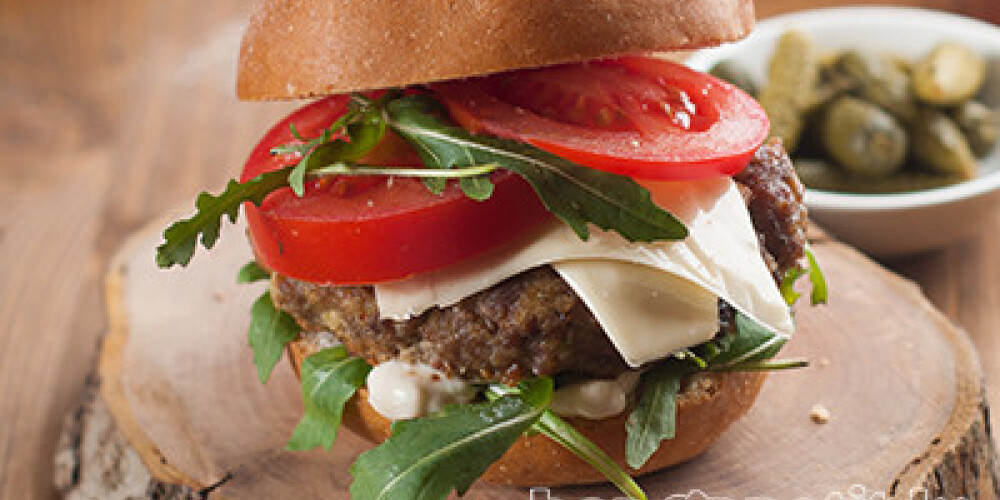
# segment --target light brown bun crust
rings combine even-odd
[[[239,61],[237,93],[242,100],[292,99],[361,90],[385,88],[621,55],[701,48],[740,39],[750,32],[754,22],[753,0],[293,0],[263,0],[257,5],[244,36]]]
[[[705,451],[725,430],[751,408],[766,377],[765,372],[742,372],[738,373],[715,373],[699,377],[686,386],[678,399],[676,437],[664,442],[643,468],[636,470],[628,469],[625,460],[625,414],[602,420],[571,418],[566,420],[607,453],[621,466],[636,476],[662,469],[690,459]],[[604,476],[561,446],[541,435],[520,438],[504,456],[487,470],[482,479],[491,483],[525,487],[582,484],[605,482]],[[380,443],[389,437],[390,422],[368,404],[367,390],[363,387],[344,409],[343,424],[356,433],[375,443]],[[297,374],[299,366],[314,348],[304,342],[293,342],[288,350]]]

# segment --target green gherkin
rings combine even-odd
[[[811,39],[801,32],[789,31],[779,39],[768,68],[768,83],[761,89],[759,100],[771,121],[771,137],[780,137],[787,151],[794,151],[798,143],[804,125],[806,112],[811,108],[814,102],[814,92],[819,82],[820,68],[818,53]]]

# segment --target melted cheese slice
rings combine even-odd
[[[655,201],[686,223],[690,235],[684,240],[672,242],[630,243],[614,233],[594,230],[588,242],[581,241],[569,227],[558,221],[522,241],[481,258],[397,282],[375,286],[381,317],[400,320],[415,316],[432,307],[453,305],[466,297],[531,268],[550,263],[590,309],[625,360],[633,366],[660,359],[672,353],[710,340],[718,330],[717,298],[721,298],[771,331],[787,336],[795,329],[790,313],[763,260],[747,209],[735,183],[729,178],[678,183],[661,183],[653,190]]]

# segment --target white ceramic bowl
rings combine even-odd
[[[996,151],[981,161],[981,175],[976,179],[948,187],[911,193],[880,195],[845,194],[813,190],[807,191],[806,200],[812,219],[844,240],[876,256],[891,256],[937,248],[971,235],[981,228],[988,215],[1000,202],[1000,152]],[[896,53],[907,58],[917,58],[942,40],[953,40],[965,44],[992,58],[1000,58],[1000,28],[969,18],[923,9],[885,7],[846,7],[804,11],[762,21],[749,38],[738,43],[697,52],[687,61],[690,66],[705,71],[721,60],[733,60],[750,72],[759,82],[763,82],[767,64],[777,38],[787,30],[796,29],[810,34],[820,47],[830,49],[856,47]]]

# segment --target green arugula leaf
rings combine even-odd
[[[812,305],[826,304],[828,300],[828,288],[826,280],[812,251],[807,248],[806,254],[809,265],[809,278],[812,285],[811,300]]]
[[[819,264],[810,249],[806,248],[806,259],[809,265],[805,268],[797,267],[790,268],[781,279],[781,283],[779,287],[782,296],[788,305],[794,305],[803,294],[795,291],[795,283],[800,278],[808,274],[810,284],[812,284],[812,291],[809,295],[809,301],[814,305],[825,304],[829,296],[829,291],[826,284],[826,279],[823,275],[823,270],[819,268]]]
[[[306,141],[302,144],[292,144],[272,148],[271,153],[275,155],[280,154],[297,154],[302,156],[301,160],[293,167],[288,176],[288,184],[296,195],[301,197],[304,193],[304,180],[307,171],[313,161],[313,152],[319,147],[330,140],[333,136],[341,133],[348,122],[357,118],[356,113],[348,112],[338,118],[331,126],[324,130],[319,137],[307,140],[300,135],[294,124],[290,125],[293,136],[302,141]]]
[[[600,448],[589,439],[551,411],[546,411],[538,422],[533,426],[533,430],[542,434],[556,442],[599,471],[613,484],[630,498],[641,500],[646,500],[646,494],[628,473],[624,470]]]
[[[676,427],[676,398],[680,390],[682,378],[692,371],[676,363],[668,361],[659,363],[644,373],[641,378],[641,394],[637,405],[626,421],[627,438],[626,443],[626,458],[629,466],[635,469],[641,468],[657,450],[664,439],[674,439]]]
[[[809,361],[801,359],[781,359],[779,360],[769,360],[746,362],[733,365],[711,367],[706,371],[725,372],[739,372],[762,371],[778,371],[782,370],[804,368],[809,366]]]
[[[483,201],[491,197],[494,190],[494,186],[489,178],[485,176],[479,176],[475,177],[466,177],[459,179],[459,187],[467,197],[477,201]]]
[[[774,357],[787,341],[787,336],[779,333],[773,332],[742,313],[736,311],[735,320],[735,333],[726,335],[722,338],[711,341],[717,351],[707,358],[710,370],[716,370],[730,368],[738,365],[763,361]]]
[[[239,271],[236,280],[238,284],[247,284],[266,280],[270,279],[270,273],[259,266],[259,264],[255,261],[251,261],[243,266]]]
[[[447,185],[447,179],[443,178],[423,178],[422,182],[432,194],[441,195],[444,191]]]
[[[330,140],[328,135],[320,138],[321,142],[308,152],[289,174],[288,182],[297,196],[304,195],[304,180],[307,173],[318,168],[341,162],[353,162],[363,157],[383,140],[386,130],[386,122],[380,109],[370,107],[362,111],[342,115],[333,126],[323,133],[326,134],[335,127],[346,131],[346,139]]]
[[[248,330],[248,342],[253,351],[254,361],[261,383],[266,383],[272,373],[274,366],[278,363],[287,344],[295,339],[300,332],[300,328],[291,316],[280,310],[274,305],[269,290],[254,302],[251,311],[251,320]]]
[[[828,299],[828,287],[825,278],[815,257],[811,250],[807,248],[805,252],[808,264],[807,268],[796,267],[788,270],[782,278],[779,288],[784,299],[789,305],[793,305],[802,295],[794,290],[794,284],[800,278],[808,274],[812,287],[810,298],[811,303],[813,306],[826,303]]]
[[[795,304],[801,296],[801,293],[795,291],[794,286],[798,279],[807,274],[807,270],[800,267],[791,267],[783,276],[779,285],[779,289],[782,296],[787,305],[791,306]]]
[[[300,368],[304,413],[287,446],[288,451],[304,451],[319,447],[329,450],[334,442],[341,422],[344,406],[353,396],[358,388],[364,384],[371,368],[363,359],[351,356],[344,347],[339,346],[332,348],[324,349],[306,358]]]
[[[415,147],[426,166],[433,168],[452,168],[493,163],[518,174],[530,183],[547,209],[570,225],[580,238],[586,240],[589,236],[588,223],[606,230],[614,230],[630,241],[676,240],[687,236],[687,230],[679,220],[652,202],[649,192],[630,178],[585,167],[517,141],[473,135],[463,129],[448,125],[434,113],[438,104],[426,96],[408,96],[387,103],[390,127]],[[434,191],[443,187],[439,181],[424,182]]]
[[[558,416],[550,410],[546,410],[538,421],[524,435],[542,434],[568,450],[603,474],[608,480],[631,498],[645,500],[646,496],[642,489],[638,486],[629,474],[625,471],[601,449],[588,438]],[[510,394],[517,394],[519,389],[497,384],[487,386],[487,397],[494,399]]]
[[[199,237],[204,248],[211,249],[218,240],[222,217],[228,216],[230,223],[235,223],[241,205],[247,201],[259,206],[266,195],[278,188],[286,186],[290,167],[278,170],[263,174],[244,183],[231,180],[221,194],[215,195],[205,192],[201,193],[196,200],[196,214],[190,218],[175,222],[163,232],[164,241],[157,249],[156,261],[159,267],[168,268],[174,265],[186,266],[193,256]]]
[[[344,162],[337,162],[329,165],[317,168],[309,172],[309,175],[320,177],[329,175],[372,176],[392,176],[413,177],[446,181],[448,179],[463,179],[476,177],[491,173],[499,167],[491,164],[472,166],[447,170],[416,167],[394,166],[375,166]]]
[[[552,379],[539,378],[522,382],[518,394],[508,394],[488,402],[447,407],[444,411],[418,419],[394,422],[391,437],[379,446],[362,454],[349,470],[354,479],[350,489],[350,498],[372,500],[438,500],[446,498],[453,489],[463,495],[476,479],[480,477],[489,465],[501,457],[514,442],[540,418],[549,403],[553,388]]]
[[[319,137],[307,139],[300,134],[294,124],[290,124],[291,134],[302,144],[288,144],[272,148],[270,152],[274,155],[287,154],[297,154],[303,156],[288,175],[288,184],[297,196],[304,195],[304,181],[308,171],[340,161],[351,162],[362,157],[381,142],[385,132],[385,121],[382,110],[385,101],[399,94],[395,92],[389,92],[382,98],[374,102],[359,94],[353,95],[348,110],[322,131]]]

